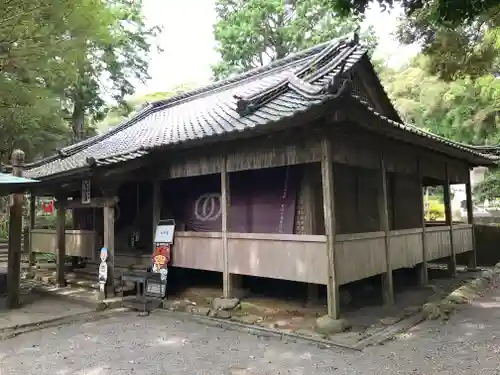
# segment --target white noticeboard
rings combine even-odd
[[[173,243],[173,239],[175,228],[175,224],[164,225],[161,221],[160,221],[157,227],[154,240],[155,243]]]

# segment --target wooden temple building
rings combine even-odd
[[[31,251],[58,253],[58,280],[64,283],[64,254],[96,258],[101,245],[108,247],[110,278],[119,276],[113,272],[114,261],[150,266],[155,228],[159,219],[176,219],[176,229],[171,266],[217,272],[223,275],[223,296],[232,296],[239,275],[279,279],[327,286],[328,312],[333,318],[339,315],[339,286],[376,275],[382,275],[385,300],[390,303],[394,297],[392,270],[419,267],[422,283],[427,282],[427,262],[446,258],[451,273],[455,272],[457,254],[470,253],[471,266],[475,267],[472,207],[469,172],[472,167],[493,165],[494,158],[464,145],[440,137],[403,122],[385,92],[365,51],[354,36],[325,43],[251,71],[175,97],[150,104],[130,119],[102,134],[62,149],[53,156],[26,166],[24,177],[41,180],[32,194],[57,197],[58,230],[31,229]],[[423,186],[444,186],[447,222],[433,227],[424,220]],[[468,223],[452,222],[450,205],[450,184],[467,184]],[[73,209],[73,228],[65,228],[65,209]],[[90,197],[82,197],[82,184],[90,188]]]

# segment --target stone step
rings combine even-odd
[[[115,264],[114,268],[115,272],[116,273],[120,273],[126,271],[146,271],[147,268],[143,266],[127,266],[120,264]],[[99,264],[87,264],[84,268],[76,269],[73,271],[78,272],[85,273],[89,272],[93,272],[97,273],[99,268]]]
[[[144,266],[143,264],[123,262],[119,259],[115,259],[115,269],[125,269],[140,270],[144,270],[149,267],[151,267],[151,265]],[[86,267],[94,267],[98,268],[100,263],[101,262],[89,261],[86,263]]]
[[[66,273],[65,278],[66,284],[71,287],[80,288],[91,290],[99,290],[99,284],[96,277],[93,279],[83,279],[79,277],[75,277],[75,275],[71,273]],[[48,285],[56,285],[56,279],[55,274],[41,273],[36,273],[34,279],[34,280],[42,283]],[[122,286],[121,285],[120,280],[115,278],[114,284],[116,293],[121,293]],[[135,286],[131,283],[128,283],[123,286],[123,292],[129,292],[134,290]]]

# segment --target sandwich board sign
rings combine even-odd
[[[175,228],[175,221],[171,219],[159,221],[156,229],[154,241],[154,250],[152,256],[152,273],[160,273],[160,279],[158,283],[153,280],[148,280],[147,289],[147,293],[161,298],[165,298],[168,270],[168,264],[171,258],[171,247],[173,243]]]

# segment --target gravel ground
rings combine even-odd
[[[461,309],[445,324],[438,322],[425,322],[396,340],[379,347],[368,348],[362,353],[333,348],[323,349],[308,343],[285,342],[272,338],[261,338],[247,334],[205,326],[192,322],[181,322],[162,314],[154,314],[148,317],[140,318],[131,313],[96,322],[67,326],[29,333],[0,343],[0,374],[49,375],[166,374],[228,374],[239,375],[262,374],[305,374],[310,375],[333,374],[343,375],[354,374],[430,374],[434,375],[489,374],[500,374],[500,284],[497,280],[487,293],[472,304]]]

